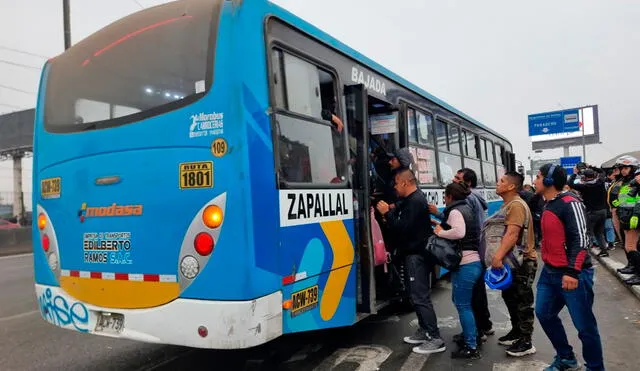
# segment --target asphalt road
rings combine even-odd
[[[411,353],[411,347],[402,343],[402,337],[413,332],[416,325],[415,314],[389,312],[370,317],[352,327],[287,336],[261,347],[240,351],[213,351],[149,344],[91,336],[57,328],[42,320],[37,310],[33,285],[31,255],[0,257],[0,370],[182,370],[357,370],[469,370],[516,371],[540,370],[554,357],[553,349],[539,327],[535,329],[534,344],[539,351],[534,355],[519,359],[506,356],[503,347],[497,344],[497,338],[508,331],[510,327],[506,309],[497,292],[490,291],[491,310],[496,332],[483,347],[483,359],[473,362],[450,359],[451,337],[460,331],[457,314],[451,302],[451,285],[443,280],[434,291],[434,300],[443,337],[449,342],[447,352],[427,357]],[[637,370],[637,356],[640,352],[640,302],[605,269],[598,267],[596,285],[596,310],[605,351],[605,360],[608,370]],[[581,360],[581,346],[565,309],[562,314],[572,344]]]

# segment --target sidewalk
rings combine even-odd
[[[20,254],[29,253],[33,252],[31,243],[27,243],[29,244],[23,244],[7,246],[0,246],[0,257]]]
[[[616,247],[615,251],[609,251],[609,257],[598,257],[597,255],[599,251],[598,249],[592,249],[591,252],[593,258],[600,262],[601,265],[605,267],[622,282],[624,280],[631,277],[631,275],[621,274],[617,272],[617,269],[622,268],[626,265],[627,260],[624,251],[623,247]],[[640,285],[631,286],[625,285],[640,301]]]

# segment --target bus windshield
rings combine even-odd
[[[87,38],[53,60],[47,78],[44,121],[46,130],[50,132],[72,132],[123,125],[181,107],[202,97],[213,83],[213,55],[222,0],[213,1],[187,0],[150,8],[113,23]]]

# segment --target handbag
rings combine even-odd
[[[374,251],[374,266],[385,265],[385,273],[386,271],[386,265],[389,261],[389,253],[387,252],[383,237],[380,226],[375,218],[374,211],[373,206],[370,210],[371,232]]]
[[[438,265],[450,271],[456,269],[459,265],[462,258],[462,253],[460,247],[459,240],[450,240],[439,237],[435,235],[430,236],[426,245],[426,252],[434,258]]]

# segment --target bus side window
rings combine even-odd
[[[276,114],[279,151],[278,155],[280,176],[282,180],[288,183],[337,184],[345,182],[347,174],[346,149],[344,131],[339,132],[336,124],[326,119],[332,115],[339,117],[335,77],[330,73],[307,61],[283,51],[275,50],[272,55],[274,96],[276,105],[279,109]]]

